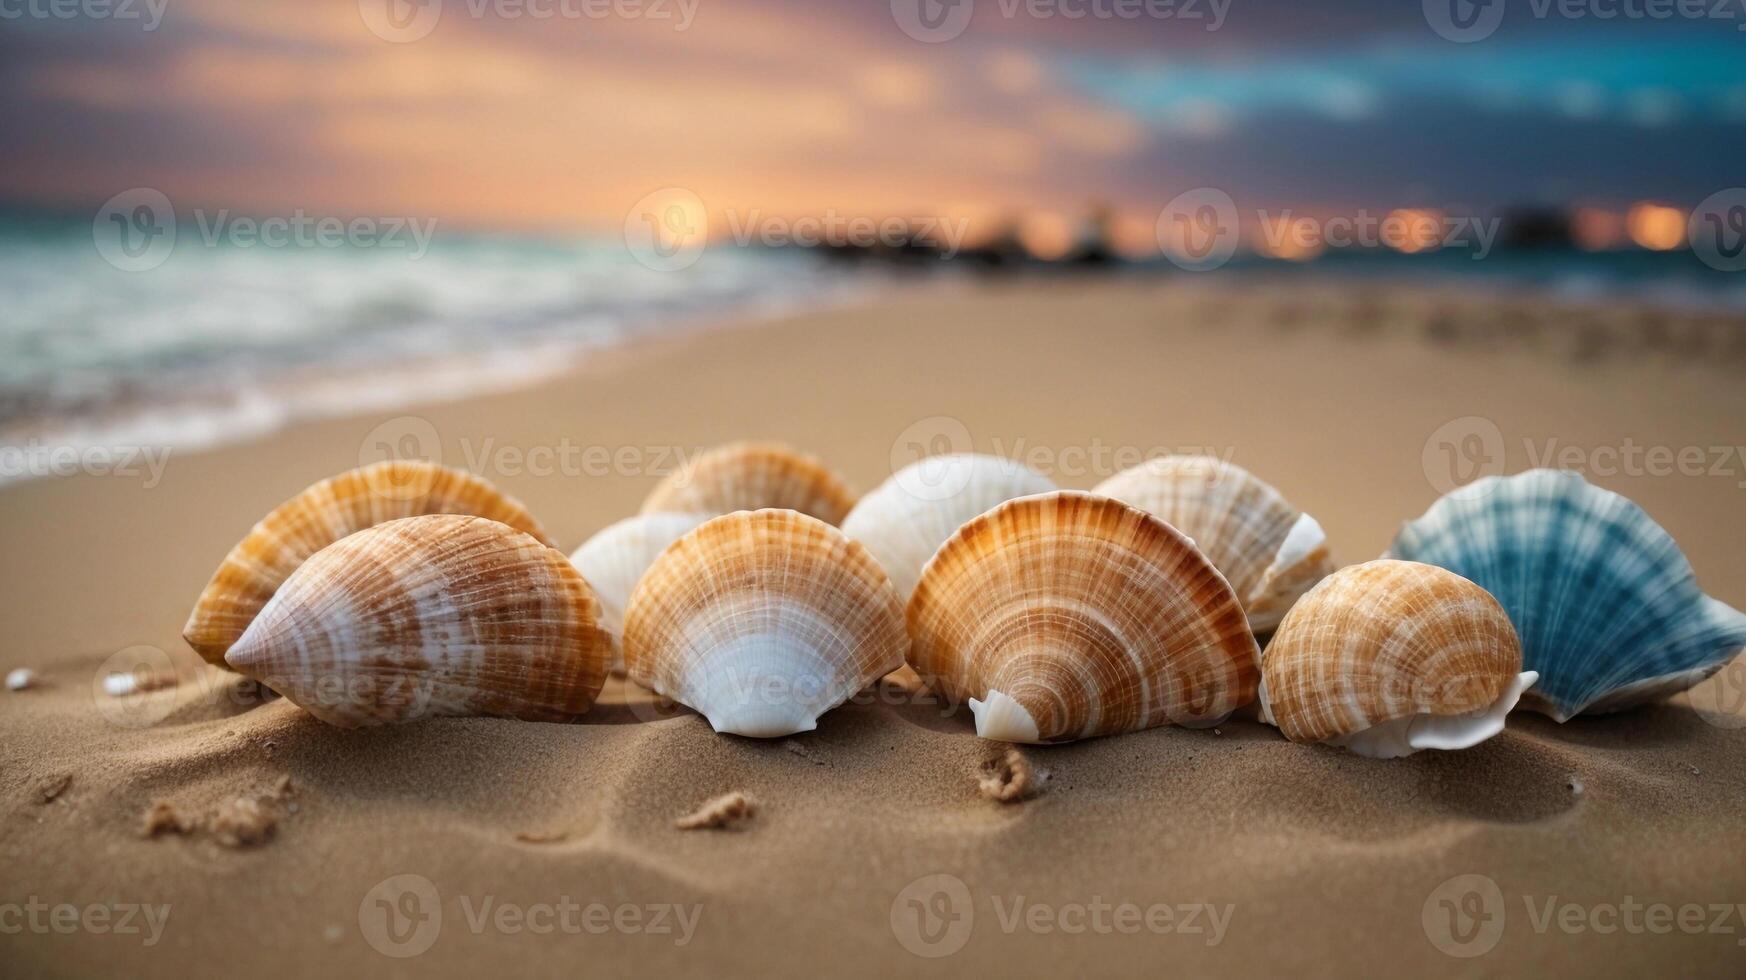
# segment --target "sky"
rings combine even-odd
[[[0,203],[82,211],[135,186],[159,189],[180,204],[260,215],[430,216],[461,227],[562,232],[614,230],[649,192],[677,186],[697,195],[713,213],[874,217],[1080,211],[1097,204],[1144,216],[1193,187],[1220,187],[1244,207],[1330,212],[1407,207],[1476,210],[1522,204],[1618,206],[1650,198],[1688,206],[1746,178],[1746,1],[1636,0],[1321,0],[671,0],[0,0]]]

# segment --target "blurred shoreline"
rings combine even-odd
[[[0,221],[0,297],[14,312],[0,329],[0,484],[56,474],[71,452],[137,447],[203,450],[269,434],[292,424],[528,387],[574,371],[593,357],[745,322],[866,302],[899,291],[971,288],[997,282],[1083,284],[1112,281],[1211,298],[1195,318],[1216,325],[1230,302],[1244,304],[1246,317],[1286,327],[1316,321],[1341,332],[1407,331],[1455,345],[1482,320],[1458,312],[1463,299],[1484,293],[1502,309],[1494,340],[1531,344],[1542,327],[1562,333],[1579,361],[1630,351],[1734,365],[1746,335],[1746,283],[1705,267],[1687,252],[1585,253],[1557,246],[1501,250],[1482,261],[1457,251],[1417,255],[1365,249],[1297,263],[1239,253],[1214,272],[1187,272],[1162,259],[1127,261],[1091,240],[1044,261],[1013,239],[943,255],[920,241],[906,248],[709,247],[672,272],[651,268],[619,244],[478,236],[435,241],[421,260],[361,248],[287,249],[188,248],[148,275],[115,269],[98,256],[87,233],[62,220]]]

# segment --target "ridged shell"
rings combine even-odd
[[[922,567],[962,524],[1012,498],[1056,490],[1054,483],[1047,477],[1018,462],[994,456],[977,454],[951,454],[921,459],[898,471],[859,501],[842,524],[843,533],[863,544],[883,566],[900,598],[907,602],[921,574]]]
[[[1273,631],[1294,602],[1336,567],[1319,523],[1287,502],[1277,490],[1238,465],[1208,456],[1175,455],[1152,459],[1103,481],[1092,492],[1118,499],[1155,515],[1192,539],[1229,581],[1243,603],[1253,630],[1259,635]]]
[[[1522,703],[1561,722],[1578,714],[1615,711],[1683,691],[1722,667],[1746,646],[1746,615],[1702,593],[1692,567],[1672,537],[1637,505],[1622,496],[1591,485],[1578,473],[1541,469],[1509,477],[1482,479],[1444,496],[1422,517],[1403,526],[1389,553],[1393,556],[1438,565],[1471,579],[1498,598],[1520,634],[1527,668],[1540,672],[1541,681]]]
[[[628,675],[635,681],[702,713],[717,732],[772,738],[816,728],[816,718],[903,663],[908,644],[901,605],[884,574],[866,550],[826,523],[791,510],[766,509],[731,513],[708,521],[661,553],[633,592],[626,611],[624,646]]]
[[[663,513],[639,515],[619,521],[598,532],[572,554],[571,561],[593,589],[602,607],[602,625],[614,635],[613,673],[623,673],[622,637],[625,606],[638,581],[663,550],[708,519],[708,514]]]
[[[190,646],[211,664],[225,666],[224,656],[287,577],[310,556],[347,535],[390,520],[430,514],[458,514],[485,517],[526,532],[549,544],[550,540],[521,503],[473,474],[420,461],[383,461],[317,482],[270,512],[232,549],[202,592],[182,632]]]
[[[845,482],[816,458],[780,444],[743,442],[718,447],[696,456],[665,477],[645,499],[641,513],[668,512],[718,514],[767,508],[791,509],[834,525],[840,523],[855,503],[855,495]]]
[[[1263,717],[1293,741],[1338,743],[1367,756],[1395,757],[1425,748],[1464,748],[1497,734],[1532,674],[1523,674],[1520,644],[1503,608],[1479,586],[1445,570],[1411,562],[1380,560],[1346,568],[1323,580],[1290,610],[1263,654]]]
[[[1009,501],[962,526],[928,563],[907,609],[913,645],[910,663],[928,684],[956,701],[969,700],[980,736],[1003,741],[1052,742],[1141,729],[1164,724],[1211,725],[1255,698],[1258,678],[1258,650],[1237,598],[1221,575],[1188,539],[1155,517],[1110,498],[1061,490]]]
[[[510,526],[482,518],[435,514],[392,521],[355,533],[319,551],[293,572],[226,656],[231,667],[271,688],[324,721],[344,728],[401,722],[432,716],[484,715],[560,722],[587,711],[603,685],[611,646],[610,636],[598,626],[598,606],[587,584],[562,554]]]

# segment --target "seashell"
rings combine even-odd
[[[1746,615],[1702,593],[1689,562],[1670,535],[1638,506],[1623,496],[1595,487],[1575,472],[1540,469],[1505,478],[1487,477],[1445,495],[1420,518],[1404,525],[1390,550],[1391,556],[1440,565],[1472,580],[1497,597],[1520,635],[1526,667],[1540,673],[1541,681],[1522,704],[1562,722],[1578,714],[1613,712],[1687,689],[1721,668],[1746,646]]]
[[[1130,731],[1171,723],[1202,727],[1216,724],[1256,695],[1259,653],[1237,598],[1224,579],[1193,543],[1161,520],[1113,499],[1079,492],[1059,491],[1011,500],[961,526],[926,566],[908,608],[913,667],[930,686],[957,701],[968,700],[981,737],[1010,742],[1052,742]]]
[[[901,469],[860,500],[841,524],[845,534],[864,545],[885,570],[900,598],[907,602],[921,574],[922,567],[960,525],[1012,498],[1056,490],[1051,479],[1018,462],[995,456],[965,453],[924,458]]]
[[[29,668],[17,668],[7,673],[5,680],[5,685],[8,691],[22,691],[37,685],[38,677],[36,672]]]
[[[203,591],[183,628],[184,639],[208,662],[224,667],[224,655],[288,576],[310,556],[347,535],[390,520],[429,514],[462,514],[490,518],[552,543],[521,503],[473,474],[420,461],[383,461],[315,483],[268,514],[228,554]]]
[[[879,566],[863,548],[826,523],[790,510],[740,511],[712,519],[680,539],[657,558],[633,592],[626,609],[624,648],[630,678],[703,714],[717,732],[756,737],[776,737],[814,729],[818,717],[903,663],[908,644],[901,604]]]
[[[593,589],[602,609],[601,625],[615,636],[612,672],[622,674],[624,670],[621,641],[625,606],[638,581],[663,550],[708,519],[710,515],[679,513],[649,513],[621,520],[598,532],[571,555],[571,561]]]
[[[1335,568],[1322,527],[1311,517],[1292,506],[1277,490],[1237,465],[1209,456],[1174,455],[1152,459],[1103,481],[1092,491],[1146,510],[1191,538],[1227,579],[1240,598],[1254,632],[1261,636],[1273,631],[1294,602]]]
[[[228,664],[331,724],[350,727],[409,721],[422,717],[483,715],[552,721],[566,720],[588,710],[604,683],[612,639],[598,624],[600,610],[588,584],[561,553],[509,526],[476,516],[432,515],[391,521],[357,532],[317,552],[293,572],[225,656]]]
[[[1505,717],[1538,675],[1522,669],[1521,647],[1502,606],[1479,586],[1446,570],[1411,562],[1378,560],[1340,570],[1322,581],[1290,610],[1262,655],[1261,720],[1277,726],[1293,742],[1327,742],[1373,758],[1395,758],[1428,748],[1451,750],[1473,746],[1503,731]]]
[[[781,444],[742,442],[718,447],[693,458],[665,477],[650,493],[641,507],[641,513],[670,512],[718,514],[767,508],[791,509],[834,525],[839,524],[855,503],[855,493],[818,459]]]

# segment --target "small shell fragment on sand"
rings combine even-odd
[[[142,836],[149,839],[168,834],[186,835],[204,831],[210,834],[222,846],[233,848],[249,847],[266,842],[273,836],[280,818],[280,806],[284,805],[286,812],[295,812],[296,804],[286,802],[293,794],[291,778],[287,775],[280,777],[269,791],[238,796],[203,814],[191,816],[179,811],[173,804],[163,800],[154,801],[142,820]]]
[[[708,829],[723,829],[732,827],[753,817],[756,811],[756,802],[743,793],[735,791],[711,800],[694,812],[675,821],[675,828],[683,830]]]
[[[29,668],[18,668],[9,672],[6,677],[6,688],[10,691],[22,691],[35,685],[38,679],[37,673]]]
[[[241,797],[221,805],[207,821],[207,826],[220,844],[227,847],[244,847],[263,843],[273,835],[279,819],[270,804],[254,797]]]
[[[568,835],[565,831],[558,830],[554,831],[518,831],[514,836],[515,840],[522,843],[539,844],[557,843],[566,839]]]
[[[985,764],[978,779],[980,791],[985,798],[1003,803],[1019,802],[1042,793],[1051,775],[1045,770],[1035,766],[1016,748],[1009,748],[1004,755]]]
[[[156,672],[121,671],[107,674],[103,677],[102,686],[105,693],[112,697],[122,697],[137,693],[143,693],[176,686],[178,682],[176,676],[162,676]]]
[[[38,802],[45,805],[51,803],[62,795],[68,789],[73,778],[72,773],[63,773],[44,780],[37,788],[37,798]]]
[[[154,801],[142,820],[141,836],[149,839],[158,837],[166,833],[185,834],[194,828],[194,822],[182,816],[173,805],[164,800]]]

